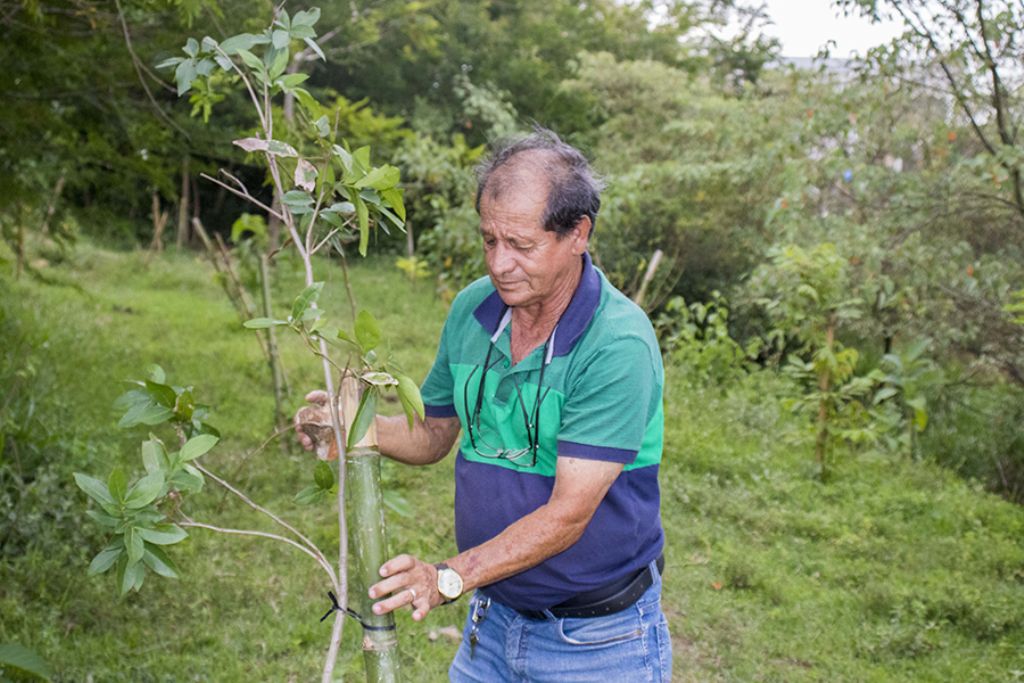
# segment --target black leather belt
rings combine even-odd
[[[649,564],[635,574],[618,581],[578,595],[545,611],[533,610],[515,610],[525,617],[536,620],[548,619],[550,614],[557,618],[588,618],[608,615],[621,611],[634,604],[654,582]],[[656,564],[659,575],[663,574],[664,556],[657,558]]]

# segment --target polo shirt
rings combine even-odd
[[[437,356],[421,390],[427,417],[459,417],[463,431],[456,462],[455,523],[457,545],[461,551],[484,543],[551,499],[558,456],[624,463],[624,469],[608,491],[580,539],[568,549],[527,570],[481,589],[486,596],[521,610],[544,610],[577,595],[629,576],[659,557],[664,542],[657,477],[663,446],[663,368],[657,340],[646,314],[612,285],[584,253],[580,283],[549,340],[518,363],[512,364],[510,312],[487,277],[475,281],[456,296],[443,329]],[[529,419],[536,413],[539,434],[536,461],[531,463]],[[467,425],[474,416],[482,376],[484,377],[478,422],[472,422],[475,449]],[[504,449],[525,454],[515,459],[493,457]]]

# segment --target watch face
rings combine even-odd
[[[454,599],[459,597],[462,592],[463,582],[459,574],[450,568],[439,570],[437,580],[439,592],[447,599]]]

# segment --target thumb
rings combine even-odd
[[[322,407],[327,405],[329,397],[326,391],[320,390],[315,390],[310,392],[305,396],[305,400],[310,403],[315,404]]]

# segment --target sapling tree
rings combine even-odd
[[[859,355],[856,349],[844,345],[837,336],[842,325],[862,316],[863,301],[852,288],[847,273],[847,263],[829,242],[807,250],[794,244],[774,249],[769,253],[770,261],[756,270],[749,283],[756,302],[762,306],[776,328],[778,340],[791,340],[797,347],[788,356],[787,372],[805,387],[805,391],[792,402],[793,410],[813,413],[815,428],[815,458],[822,480],[828,477],[828,456],[835,438],[857,441],[872,440],[875,435],[870,423],[868,411],[862,402],[872,390],[878,379],[877,373],[855,375]]]
[[[321,680],[332,681],[345,613],[358,616],[364,627],[363,647],[368,681],[397,679],[397,651],[393,615],[373,615],[365,591],[348,591],[348,506],[355,524],[353,543],[358,584],[367,588],[387,554],[379,464],[372,426],[380,394],[394,389],[411,425],[424,415],[418,388],[381,350],[381,330],[373,315],[357,306],[348,278],[347,251],[351,244],[364,256],[375,227],[403,229],[405,216],[398,168],[388,165],[373,166],[368,146],[351,151],[314,97],[301,86],[308,76],[288,70],[294,46],[323,57],[314,28],[320,13],[316,8],[290,15],[281,8],[263,33],[242,33],[223,40],[190,38],[183,48],[184,56],[165,60],[159,67],[173,68],[179,96],[190,92],[194,110],[209,115],[223,89],[240,88],[248,97],[257,121],[253,133],[233,143],[265,163],[275,200],[266,203],[230,173],[202,177],[251,203],[284,226],[288,241],[303,263],[305,284],[286,315],[267,315],[245,321],[250,329],[284,328],[295,332],[321,364],[328,400],[323,410],[309,408],[300,413],[302,426],[317,442],[321,461],[315,465],[314,485],[297,496],[304,503],[337,496],[339,552],[336,568],[306,536],[201,464],[197,459],[215,445],[215,436],[204,432],[202,419],[178,410],[185,394],[151,376],[129,399],[130,424],[173,420],[179,437],[178,451],[171,451],[154,437],[143,444],[143,459],[148,473],[132,484],[116,470],[106,482],[76,474],[79,485],[102,507],[97,520],[112,531],[116,537],[93,562],[93,572],[117,566],[122,592],[140,588],[147,569],[169,576],[177,573],[161,546],[180,541],[189,526],[224,533],[255,535],[287,543],[311,556],[327,573],[336,610]],[[286,530],[288,535],[225,528],[187,518],[176,503],[185,494],[198,493],[205,477],[214,481]],[[331,323],[318,303],[325,282],[315,276],[314,254],[332,249],[340,259],[354,326],[346,330]],[[290,124],[275,115],[275,102],[288,95],[296,103]],[[348,604],[350,595],[361,596],[355,605]]]

